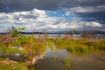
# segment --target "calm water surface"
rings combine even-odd
[[[55,51],[51,50],[47,50],[46,52],[46,56],[42,59],[39,60],[37,66],[37,70],[105,70],[105,57],[97,54],[93,54],[83,55],[79,55],[70,53],[65,50],[62,50],[58,49]],[[65,66],[65,61],[67,58],[70,62],[70,66],[68,67]]]
[[[51,38],[56,39],[57,38],[58,40],[59,36],[60,35],[61,36],[60,39],[64,38],[65,35],[63,34],[48,34],[47,37],[47,38]],[[97,34],[97,39],[103,40],[104,38],[105,40],[105,34]],[[75,39],[83,38],[81,36],[81,35],[82,34],[74,34],[72,38]],[[34,35],[36,38],[43,37],[45,36],[42,34],[38,35],[40,34],[34,34]],[[29,33],[28,35],[30,35]],[[70,35],[70,37],[71,37],[71,36]]]

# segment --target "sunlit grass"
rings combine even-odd
[[[80,39],[76,40],[70,39],[50,39],[47,41],[53,42],[55,44],[56,48],[61,49],[65,49],[70,52],[74,53],[78,52],[83,53],[87,53],[101,51],[105,51],[105,41],[90,41],[87,39]]]
[[[65,59],[65,65],[66,67],[70,67],[71,64],[69,59]]]
[[[70,47],[67,47],[67,51],[73,52],[73,53],[77,52],[86,53],[88,52],[88,46],[86,45],[70,45]]]
[[[8,54],[15,53],[19,53],[24,54],[24,49],[21,47],[22,48],[18,47],[2,47],[0,48],[2,53]]]
[[[21,63],[7,59],[0,59],[0,70],[28,70],[27,66],[23,63]]]

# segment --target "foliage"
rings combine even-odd
[[[12,32],[11,37],[16,37],[21,36],[20,32],[23,30],[25,30],[25,28],[17,28],[19,29],[14,29]]]
[[[33,37],[29,38],[27,42],[24,46],[26,55],[27,55],[30,60],[32,60],[32,58],[36,56],[40,56],[43,55],[46,48],[46,45],[43,41],[42,43],[39,39],[31,38]]]
[[[44,54],[46,48],[46,44],[45,40],[40,38],[41,39],[37,39],[33,36],[35,35],[31,35],[27,36],[21,34],[20,32],[26,28],[20,28],[17,30],[18,29],[14,29],[14,30],[9,36],[8,34],[8,38],[7,35],[5,35],[1,37],[0,39],[1,39],[0,45],[3,46],[3,45],[7,47],[2,47],[2,51],[6,53],[13,53],[14,52],[25,53],[26,57],[27,55],[28,60],[32,61],[34,59],[40,59],[35,57],[38,56],[39,57]],[[19,50],[19,49],[15,47],[15,48],[11,46],[20,46],[24,48],[24,50]],[[5,36],[7,37],[8,41],[7,39],[6,44],[5,41],[2,40],[5,39]],[[8,49],[5,49],[6,48]]]
[[[72,29],[72,34],[73,34],[77,31],[75,29]]]
[[[19,31],[15,29],[12,33],[11,36],[12,37],[18,37],[19,33]]]

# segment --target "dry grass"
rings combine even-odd
[[[28,70],[27,65],[26,67],[24,63],[19,63],[19,62],[7,59],[1,59],[0,62],[0,70]]]

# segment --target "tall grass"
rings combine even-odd
[[[67,68],[70,67],[71,63],[69,59],[66,58],[65,61],[65,65]]]
[[[70,52],[77,53],[75,52],[86,53],[99,51],[105,51],[105,41],[94,41],[94,42],[87,39],[80,39],[76,40],[70,39],[50,39],[47,41],[53,42],[55,44],[56,48],[61,49],[65,49]]]

